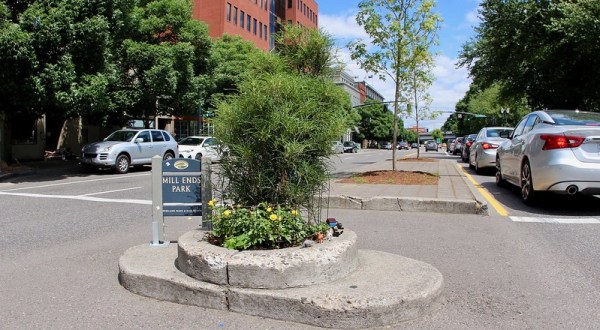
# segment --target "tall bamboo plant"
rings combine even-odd
[[[304,34],[296,28],[290,28],[291,35],[282,35],[280,40],[287,41],[278,45],[280,53],[260,55],[260,64],[250,61],[251,78],[244,81],[238,86],[239,93],[223,100],[218,104],[214,121],[216,136],[229,148],[229,152],[222,160],[222,172],[228,182],[227,192],[230,199],[244,206],[253,206],[263,202],[280,205],[286,204],[307,209],[312,220],[316,220],[314,198],[325,186],[328,181],[328,158],[332,154],[331,143],[340,139],[348,125],[348,116],[351,105],[348,95],[331,81],[317,72],[325,73],[331,62],[322,60],[329,55],[330,48],[322,46],[328,37],[322,34],[308,31]],[[312,44],[320,47],[318,52],[309,50]],[[265,61],[273,64],[265,67]],[[275,72],[274,67],[283,67]]]

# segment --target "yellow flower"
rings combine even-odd
[[[223,214],[225,217],[229,216],[231,213],[231,211],[229,210],[225,210]]]
[[[267,210],[268,212],[272,212],[272,208],[270,207],[268,207]]]
[[[276,221],[278,218],[279,217],[275,214],[271,214],[269,218],[271,219],[269,220]]]
[[[208,204],[210,207],[214,207],[216,202],[216,201],[215,199],[211,199],[208,203]]]
[[[295,216],[299,214],[298,213],[296,210],[292,210],[291,213],[294,217]]]

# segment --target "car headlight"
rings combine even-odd
[[[108,147],[99,148],[98,151],[99,152],[109,152],[111,150],[112,146],[106,146]]]

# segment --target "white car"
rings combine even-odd
[[[178,142],[179,156],[181,158],[192,158],[200,160],[205,156],[210,158],[212,162],[221,160],[223,149],[219,140],[210,136],[188,136]]]
[[[168,131],[152,129],[125,129],[116,131],[111,134],[102,141],[88,144],[82,148],[80,161],[82,167],[89,170],[106,167],[114,169],[117,173],[122,174],[127,173],[130,167],[140,165],[150,165],[153,157],[157,155],[166,160],[177,157],[177,143]]]

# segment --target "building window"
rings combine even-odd
[[[288,5],[287,6],[288,8],[292,8],[293,6],[293,1],[292,0],[288,0]]]
[[[251,31],[251,22],[252,20],[250,15],[248,13],[247,16],[247,23],[246,21],[247,27],[246,25],[247,31]]]
[[[245,22],[245,13],[244,11],[240,11],[240,25],[243,29],[244,28]]]
[[[264,25],[264,40],[267,40],[267,27],[268,26]]]
[[[234,7],[234,11],[233,20],[234,25],[237,25],[238,21],[238,8],[236,7]]]
[[[263,29],[263,25],[261,21],[259,24],[259,38],[262,39]]]
[[[232,7],[230,3],[227,3],[226,16],[227,21],[231,21],[231,11]]]
[[[253,19],[253,34],[256,35],[257,35],[257,19]]]

